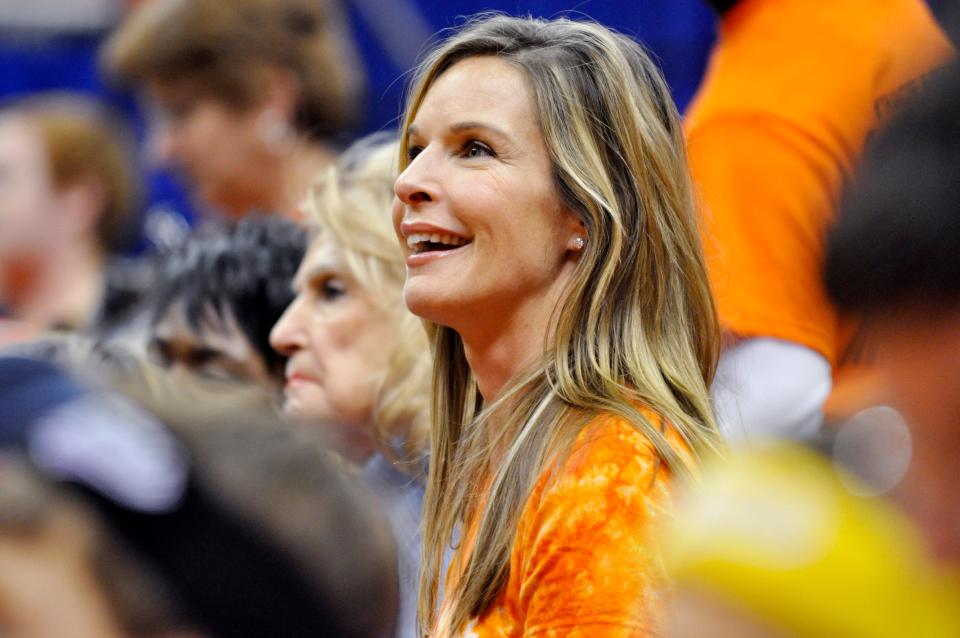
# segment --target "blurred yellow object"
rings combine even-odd
[[[817,453],[798,445],[782,444],[736,455],[707,469],[702,482],[681,497],[677,515],[661,532],[667,566],[680,591],[686,588],[705,593],[799,638],[887,638],[960,636],[960,588],[930,563],[918,534],[900,512],[882,499],[855,496],[844,488],[854,480]]]

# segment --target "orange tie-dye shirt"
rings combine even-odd
[[[669,502],[670,473],[663,463],[657,463],[657,456],[647,438],[619,417],[599,415],[584,429],[558,474],[548,469],[537,482],[521,514],[511,555],[508,581],[492,604],[460,634],[449,628],[449,604],[443,605],[433,637],[502,638],[526,636],[611,638],[654,636],[664,583],[658,554],[648,538],[652,526]],[[668,429],[668,438],[677,449],[686,450],[678,435]],[[661,421],[651,413],[643,412],[655,425]],[[452,565],[464,563],[455,556]]]

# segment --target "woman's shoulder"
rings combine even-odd
[[[534,489],[530,503],[533,507],[560,506],[565,502],[576,504],[598,499],[618,501],[622,506],[630,506],[636,499],[645,500],[655,495],[659,498],[669,480],[670,472],[648,435],[624,417],[611,413],[600,413],[591,419],[583,428],[568,451],[558,457],[557,461],[542,474]],[[675,449],[682,451],[688,449],[672,426],[652,410],[641,408],[641,412],[651,427],[661,432]]]
[[[587,423],[568,451],[547,469],[538,481],[521,514],[511,561],[511,577],[518,585],[515,591],[527,630],[582,635],[635,635],[652,635],[651,620],[658,605],[661,582],[656,551],[650,536],[663,512],[669,510],[669,472],[646,434],[627,419],[610,414],[599,414]],[[657,430],[665,426],[664,420],[645,410],[643,414]]]
[[[560,469],[561,473],[578,473],[590,468],[599,469],[613,463],[627,467],[634,465],[659,466],[661,460],[649,435],[637,424],[618,414],[604,412],[596,415],[587,422],[577,437]],[[664,436],[669,444],[676,450],[685,450],[686,446],[676,431],[667,420],[650,409],[642,407],[637,410],[650,427]]]

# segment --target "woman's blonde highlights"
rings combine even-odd
[[[345,273],[354,281],[370,303],[381,306],[392,319],[397,336],[386,370],[375,380],[376,390],[372,418],[379,450],[408,474],[422,477],[429,433],[429,396],[431,360],[422,322],[403,307],[402,292],[406,270],[391,222],[396,144],[384,142],[384,136],[376,135],[353,147],[341,160],[339,167],[331,167],[317,179],[305,206],[315,233],[328,234],[337,246]]]
[[[447,327],[429,325],[435,356],[431,463],[424,513],[424,559],[419,613],[422,630],[434,626],[445,550],[459,527],[465,544],[458,549],[447,589],[451,627],[461,628],[490,604],[509,576],[509,559],[520,513],[535,482],[567,450],[592,416],[603,411],[622,417],[645,435],[663,463],[679,475],[691,472],[687,459],[666,441],[663,422],[669,423],[697,455],[710,452],[720,446],[707,391],[719,352],[719,330],[699,244],[693,200],[678,116],[657,68],[639,45],[596,24],[563,19],[548,21],[483,15],[446,41],[421,66],[408,103],[404,128],[406,132],[434,80],[459,61],[474,56],[495,56],[521,68],[535,96],[540,128],[552,160],[555,186],[565,205],[581,219],[587,239],[565,296],[555,311],[542,359],[513,380],[492,405],[484,405],[466,361],[460,336]],[[406,139],[401,140],[400,169],[407,164]],[[640,412],[642,405],[660,417],[654,423]]]

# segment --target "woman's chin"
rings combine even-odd
[[[404,289],[404,302],[411,313],[425,320],[442,325],[449,325],[450,320],[455,316],[462,306],[441,292],[423,282],[411,281],[409,279]]]

